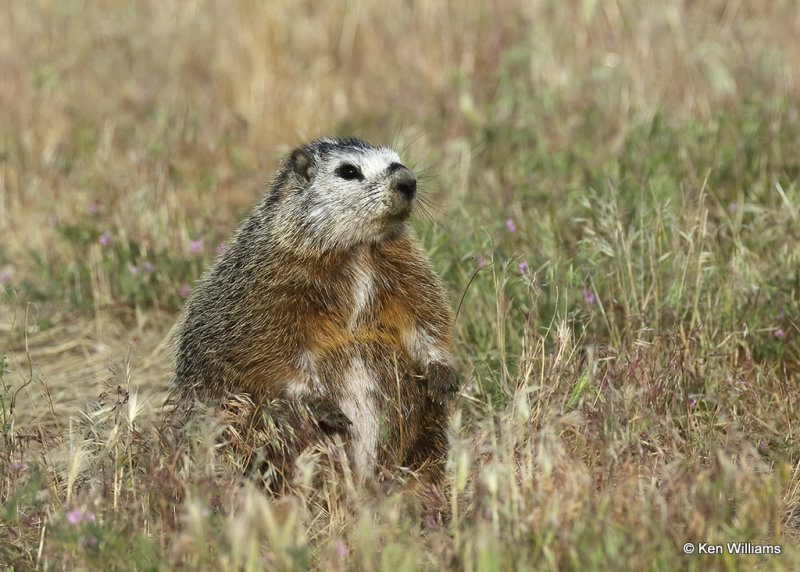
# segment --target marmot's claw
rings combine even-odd
[[[343,434],[347,433],[352,422],[341,410],[337,405],[329,402],[320,402],[309,406],[312,414],[320,427],[325,433],[330,434],[338,433]]]
[[[454,368],[448,364],[440,363],[433,363],[429,365],[427,375],[427,389],[429,398],[438,403],[443,404],[453,396],[458,390],[460,385],[458,376]]]

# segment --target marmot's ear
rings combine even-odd
[[[306,183],[310,182],[314,175],[316,170],[316,161],[312,153],[307,148],[301,147],[294,150],[288,159],[287,163],[290,170],[300,179]]]

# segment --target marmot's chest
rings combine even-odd
[[[392,287],[392,282],[378,276],[371,266],[360,265],[349,269],[345,280],[319,286],[315,290],[317,302],[309,304],[307,314],[302,321],[306,349],[317,355],[323,355],[347,346],[374,346],[395,347],[399,350],[403,350],[403,340],[407,338],[406,331],[410,329],[408,305],[413,300],[403,300],[398,291]]]
[[[349,330],[353,331],[360,326],[369,326],[370,322],[375,321],[379,316],[375,310],[379,308],[378,294],[374,271],[371,267],[358,267],[353,271],[354,278],[349,286],[350,293],[349,316],[345,316]],[[382,299],[389,299],[388,293],[383,293]]]
[[[390,391],[396,384],[398,373],[410,374],[413,367],[407,342],[411,326],[400,296],[392,290],[390,281],[380,279],[370,266],[360,266],[348,272],[349,282],[318,292],[328,297],[308,318],[304,326],[304,342],[299,362],[301,375],[299,388],[305,393],[329,395],[352,424],[349,431],[349,454],[361,474],[369,474],[377,458],[381,424],[385,416],[384,404],[388,402]],[[404,407],[396,402],[395,407]]]

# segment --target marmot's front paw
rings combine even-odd
[[[336,404],[326,401],[319,401],[309,405],[309,408],[314,418],[319,426],[326,434],[331,435],[338,433],[344,435],[348,432],[349,428],[352,424],[351,420],[346,416]]]
[[[437,403],[442,404],[458,391],[460,385],[458,375],[453,367],[445,363],[437,362],[429,365],[427,373],[427,389],[429,398]]]

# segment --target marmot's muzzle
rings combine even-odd
[[[414,200],[416,193],[416,177],[412,171],[402,165],[391,174],[390,186],[395,190],[405,199],[408,201]]]

